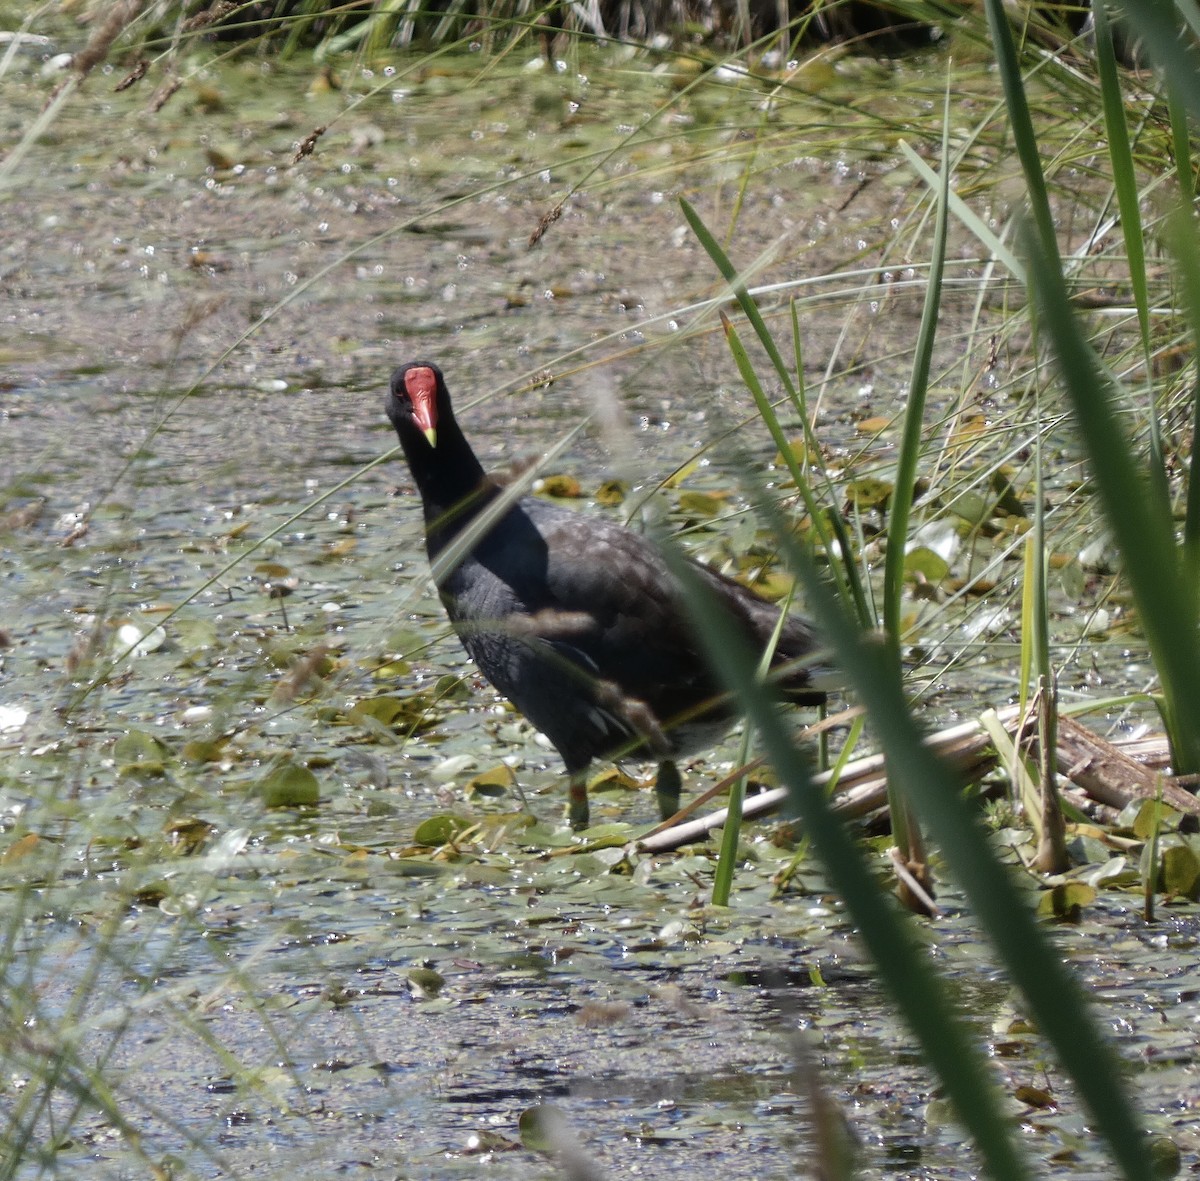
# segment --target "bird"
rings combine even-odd
[[[677,809],[681,783],[676,760],[718,740],[738,716],[708,664],[685,603],[685,581],[699,584],[756,656],[776,640],[771,660],[784,696],[800,704],[823,704],[827,694],[816,682],[811,662],[820,645],[813,626],[791,611],[780,624],[781,609],[734,579],[686,557],[687,577],[678,578],[656,541],[609,518],[577,511],[532,495],[515,497],[485,471],[457,421],[442,370],[429,360],[403,363],[392,375],[385,405],[423,504],[427,551],[441,601],[462,644],[480,672],[558,750],[569,778],[568,820],[576,831],[589,826],[586,773],[592,761],[651,755],[658,760],[657,797],[665,819]]]

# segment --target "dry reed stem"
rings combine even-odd
[[[1108,809],[1120,809],[1137,799],[1158,798],[1185,815],[1200,815],[1200,800],[1183,786],[1189,777],[1164,776],[1082,726],[1068,714],[1059,714],[1056,750],[1058,773],[1071,782],[1078,793]],[[845,818],[859,817],[886,807],[886,782],[885,755],[877,754],[853,761],[843,767],[834,791],[833,809]],[[972,720],[925,737],[925,743],[964,776],[977,778],[996,765],[991,740],[980,722]],[[663,852],[703,839],[726,822],[726,808],[689,822],[653,832],[635,843],[639,852]],[[787,802],[788,788],[775,788],[745,801],[742,814],[747,820],[773,812]],[[1014,741],[1021,742],[1033,720],[1028,714],[1022,719],[1016,706],[996,711],[1001,724],[1014,733]],[[828,772],[813,776],[813,787],[827,788],[832,775]],[[1158,753],[1156,743],[1150,754]]]

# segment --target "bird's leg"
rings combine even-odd
[[[682,785],[681,778],[675,762],[669,758],[660,762],[656,778],[655,789],[661,819],[666,820],[678,812]]]
[[[570,773],[569,788],[568,819],[572,829],[577,831],[585,829],[589,826],[589,810],[588,793],[586,777],[586,768],[574,771]]]

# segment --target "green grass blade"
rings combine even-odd
[[[729,318],[722,313],[722,323],[731,352],[742,378],[753,398],[758,412],[784,459],[822,546],[831,557],[830,569],[842,596],[855,604],[861,619],[866,608],[865,596],[852,558],[848,540],[844,533],[838,533],[836,527],[839,522],[835,514],[832,519],[823,511],[813,488],[792,451],[774,408],[761,383],[738,333]],[[832,554],[840,552],[845,560],[841,563],[832,560]]]
[[[1125,572],[1137,603],[1139,618],[1164,689],[1177,773],[1200,770],[1200,643],[1194,594],[1185,585],[1175,549],[1173,522],[1134,458],[1134,448],[1118,421],[1116,384],[1091,350],[1070,307],[1065,282],[1055,260],[1046,257],[1032,240],[1028,245],[1033,292],[1040,321],[1053,344],[1062,381],[1074,412],[1075,424],[1085,445],[1109,526],[1122,553]]]
[[[714,906],[728,906],[736,870],[744,807],[746,776],[741,776],[730,787],[727,799],[726,821],[722,833],[722,840],[713,879],[712,902]],[[744,766],[749,760],[751,730],[747,727],[743,734],[737,758],[739,766]]]
[[[944,108],[941,176],[936,201],[936,215],[928,282],[915,351],[889,515],[884,576],[884,627],[899,668],[906,550],[909,523],[924,433],[924,416],[939,313],[946,256],[950,160],[949,137],[950,91],[948,86]]]
[[[1153,372],[1149,298],[1142,222],[1135,165],[1131,148],[1111,32],[1105,4],[1099,2],[1095,7],[1095,47],[1109,152],[1131,285],[1138,317],[1149,388],[1148,424],[1151,455],[1151,478],[1157,494],[1169,505],[1170,498],[1159,417],[1154,401],[1152,378]]]
[[[795,456],[773,406],[734,327],[727,316],[721,315],[722,323],[734,360],[761,417],[782,455],[823,547],[831,557],[831,568],[841,594],[854,605],[860,619],[865,622],[869,617],[866,595],[844,533],[838,536],[836,546],[830,529],[836,530],[838,520],[831,521],[822,510],[811,481]],[[793,378],[756,304],[740,274],[695,210],[685,199],[680,200],[681,207],[698,240],[720,271],[763,345],[791,401],[800,415],[807,447],[818,452],[818,443],[811,430],[801,389]],[[841,552],[843,563],[832,561],[832,555]]]
[[[767,690],[756,677],[754,659],[676,553],[668,552],[673,571],[689,586],[688,605],[710,661],[758,729],[764,747],[783,782],[788,785],[793,813],[799,816],[834,888],[843,900],[878,970],[986,1162],[988,1175],[998,1181],[1013,1181],[1030,1176],[1015,1146],[985,1059],[969,1038],[946,998],[946,991],[906,924],[912,921],[899,911],[892,899],[883,896],[859,850],[821,792],[813,785],[806,757],[796,750]],[[901,713],[907,716],[897,670],[889,660],[875,660],[871,675],[886,679],[894,689]],[[841,620],[846,617],[823,582],[823,605]],[[952,796],[958,792],[946,770],[937,765],[938,783]],[[920,746],[913,726],[911,739]],[[876,645],[875,657],[885,655]]]
[[[1184,305],[1186,309],[1194,354],[1200,356],[1200,244],[1197,240],[1190,205],[1181,203],[1170,223],[1168,233],[1171,252],[1175,260]],[[1200,379],[1194,379],[1192,395],[1192,426],[1183,547],[1184,583],[1195,590],[1197,608],[1200,612],[1200,474],[1197,470],[1197,447],[1200,443]]]
[[[1019,708],[1023,712],[1026,708],[1033,680],[1033,671],[1036,659],[1035,626],[1034,617],[1036,598],[1035,548],[1037,544],[1037,538],[1031,534],[1026,536],[1025,542],[1021,594],[1021,611],[1019,665]]]
[[[1057,262],[1059,256],[1053,219],[1038,146],[1007,13],[1002,0],[985,0],[987,18],[1005,97],[1014,146],[1025,176],[1029,203],[1037,232],[1040,250]]]
[[[898,672],[881,645],[859,632],[841,609],[810,558],[789,537],[780,538],[806,590],[808,606],[837,661],[867,711],[870,724],[887,755],[889,775],[896,777],[968,898],[971,907],[1027,1001],[1041,1033],[1050,1041],[1129,1181],[1149,1181],[1153,1176],[1132,1104],[1121,1083],[1119,1064],[1100,1034],[1081,989],[1051,945],[991,849],[974,807],[963,798],[957,778],[922,744],[920,733],[907,707]],[[778,750],[761,728],[765,747],[774,760]]]
[[[737,860],[747,777],[742,775],[731,785],[728,797],[725,826],[723,832],[722,843],[714,876],[712,901],[714,905],[728,906]],[[792,597],[790,592],[785,601],[770,641],[760,658],[757,674],[760,681],[765,681],[769,675],[772,658],[785,625]],[[752,730],[746,726],[742,736],[737,757],[737,766],[745,766],[749,762]]]
[[[1019,281],[1023,283],[1025,279],[1025,267],[1019,258],[978,214],[974,212],[958,194],[949,189],[948,194],[949,208],[959,222],[976,237],[983,247]],[[900,141],[898,146],[913,172],[933,191],[937,192],[941,183],[938,176],[918,153],[905,141]]]
[[[909,523],[924,435],[924,421],[934,344],[937,329],[946,256],[949,184],[951,165],[949,142],[950,89],[948,84],[944,104],[941,176],[936,197],[936,215],[928,282],[915,351],[889,515],[884,570],[883,613],[884,629],[896,669],[900,671],[903,622],[903,604]],[[905,861],[912,861],[915,821],[895,779],[889,775],[887,792],[894,839]]]
[[[1179,102],[1188,109],[1194,119],[1200,120],[1200,49],[1196,48],[1200,35],[1200,10],[1192,3],[1174,3],[1170,0],[1119,0],[1116,6],[1125,19],[1127,29],[1134,33],[1150,58],[1167,76]],[[1190,27],[1190,35],[1180,36],[1185,24]]]
[[[1047,568],[1047,556],[1049,548],[1045,509],[1047,494],[1045,483],[1046,470],[1043,431],[1035,433],[1034,452],[1035,476],[1035,505],[1032,544],[1027,553],[1026,573],[1026,590],[1030,597],[1029,609],[1031,668],[1022,668],[1021,700],[1024,707],[1026,691],[1032,691],[1035,681],[1048,688],[1055,682],[1050,655],[1051,628]],[[1039,422],[1045,421],[1042,393],[1039,387],[1037,394],[1037,417]],[[1049,766],[1054,766],[1054,752],[1042,750],[1043,758]],[[1023,633],[1022,644],[1024,649],[1025,637]]]
[[[1144,349],[1150,354],[1149,304],[1143,233],[1136,174],[1113,45],[1111,28],[1104,3],[1095,5],[1095,46],[1108,146],[1130,277]]]
[[[1186,104],[1181,100],[1179,87],[1168,77],[1166,84],[1176,178],[1179,187],[1181,207],[1189,208],[1193,205],[1196,196],[1190,137]]]
[[[789,397],[794,402],[798,401],[798,394],[788,368],[754,300],[751,296],[737,269],[701,219],[691,204],[681,197],[680,206],[693,232],[728,284],[747,319],[753,328],[785,386]]]

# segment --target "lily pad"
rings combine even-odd
[[[1159,833],[1176,831],[1182,819],[1181,815],[1164,802],[1153,799],[1143,799],[1136,806],[1136,813],[1130,826],[1135,836],[1142,840],[1148,840],[1156,829]]]
[[[1168,894],[1193,900],[1200,896],[1200,858],[1189,844],[1181,843],[1169,846],[1161,851],[1161,880],[1163,889]]]
[[[949,574],[949,565],[938,553],[925,546],[918,546],[905,554],[904,565],[906,572],[915,575],[919,574],[931,583],[938,583]]]
[[[628,493],[628,485],[622,480],[609,480],[604,482],[597,488],[594,498],[598,504],[610,507],[623,503]]]
[[[471,826],[470,821],[451,813],[443,813],[428,818],[418,825],[413,836],[414,843],[421,846],[436,847],[450,843],[462,832]]]
[[[846,491],[848,500],[860,510],[885,509],[889,503],[894,489],[893,482],[871,477],[867,477],[849,482]]]
[[[409,708],[404,699],[390,696],[382,696],[359,700],[348,710],[347,720],[353,723],[362,724],[368,719],[390,727],[396,719],[404,715]]]
[[[131,730],[114,743],[114,756],[118,766],[118,775],[124,777],[157,778],[165,775],[168,748],[154,736],[144,731]]]
[[[1094,901],[1097,893],[1096,889],[1085,882],[1074,880],[1057,884],[1040,896],[1037,908],[1038,914],[1045,918],[1051,918],[1064,922],[1078,922],[1082,915],[1083,908]]]
[[[689,515],[703,517],[713,517],[721,511],[728,498],[727,494],[704,492],[689,490],[680,494],[678,503],[680,511]]]
[[[320,788],[318,779],[308,768],[292,763],[285,763],[272,770],[257,786],[267,808],[309,807],[318,804],[320,800]]]
[[[555,474],[543,478],[535,484],[535,490],[538,494],[555,498],[572,499],[582,497],[582,488],[579,481],[572,476],[561,474]]]
[[[445,978],[435,970],[428,968],[414,968],[409,971],[407,978],[410,988],[418,999],[432,999],[438,996],[445,984]]]
[[[501,763],[472,777],[466,785],[466,791],[490,797],[503,796],[516,785],[516,778],[512,768],[505,764]]]
[[[522,1144],[527,1150],[544,1154],[553,1154],[566,1136],[570,1136],[565,1117],[559,1109],[551,1105],[545,1104],[526,1109],[520,1115],[518,1123]]]

